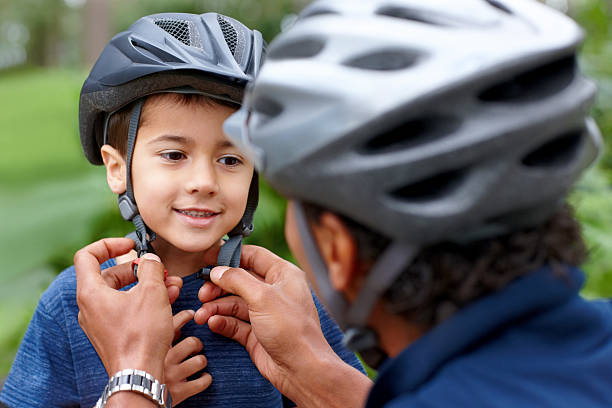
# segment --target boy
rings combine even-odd
[[[225,16],[210,13],[199,16],[186,14],[158,14],[140,19],[126,31],[114,37],[98,59],[83,87],[80,106],[80,126],[83,149],[91,163],[106,165],[109,188],[119,196],[121,214],[137,226],[136,247],[140,253],[157,251],[171,276],[183,277],[183,289],[174,304],[176,330],[183,326],[183,339],[170,350],[165,363],[165,381],[176,403],[196,394],[181,406],[282,406],[283,400],[279,392],[259,374],[245,350],[238,344],[212,333],[205,327],[187,323],[199,305],[197,294],[202,282],[195,272],[215,262],[216,252],[230,244],[239,249],[240,237],[249,232],[257,186],[252,164],[226,140],[221,131],[221,123],[239,106],[245,83],[255,75],[261,61],[263,43],[260,34]],[[109,377],[95,351],[78,325],[74,268],[63,272],[43,295],[14,363],[0,400],[10,406],[94,406]],[[323,311],[319,309],[322,327],[332,345],[349,364],[360,366],[355,356],[340,346],[340,332]],[[235,263],[234,249],[227,254],[222,249],[220,255]],[[192,380],[188,378],[205,367],[209,373]],[[206,356],[189,357],[205,347]],[[221,237],[230,235],[230,241],[222,246]],[[115,266],[116,260],[109,260],[103,267]],[[132,260],[126,256],[121,262]]]

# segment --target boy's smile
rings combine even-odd
[[[235,110],[230,107],[208,102],[178,103],[168,94],[160,94],[149,97],[144,105],[132,160],[132,179],[134,194],[139,211],[144,221],[158,235],[153,245],[169,268],[173,261],[167,258],[190,256],[188,254],[201,253],[219,244],[222,237],[236,226],[244,213],[253,172],[253,166],[226,138],[222,131],[222,123]],[[118,190],[125,189],[125,168],[123,163],[122,180]],[[112,168],[107,165],[111,189],[117,193],[110,180]]]

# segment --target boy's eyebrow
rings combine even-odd
[[[190,139],[184,136],[168,134],[164,134],[153,138],[149,143],[154,143],[167,141],[170,142],[175,142],[179,143],[186,144],[190,142]]]
[[[216,145],[220,148],[225,148],[234,147],[234,144],[232,143],[228,140],[224,140],[222,141],[221,141]]]

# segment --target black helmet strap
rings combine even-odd
[[[154,252],[153,248],[150,244],[155,238],[155,233],[147,227],[139,213],[135,200],[132,185],[131,174],[132,160],[136,137],[144,100],[140,99],[135,105],[131,113],[128,131],[127,146],[126,169],[126,192],[118,196],[118,204],[121,215],[127,221],[132,221],[136,227],[136,231],[127,236],[134,240],[136,249],[139,257],[148,252]]]

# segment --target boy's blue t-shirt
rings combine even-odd
[[[78,323],[78,307],[76,301],[76,280],[74,267],[70,267],[61,273],[42,296],[19,349],[5,385],[0,394],[0,401],[11,407],[94,407],[108,380],[108,376],[97,354]],[[181,330],[183,337],[198,336],[204,345],[203,351],[208,361],[207,370],[214,380],[208,389],[182,402],[180,407],[283,407],[283,397],[259,372],[252,362],[246,350],[239,343],[211,332],[207,326],[200,326],[191,321]],[[342,333],[315,298],[322,329],[330,345],[343,360],[363,372],[363,368],[356,356],[342,345]],[[173,305],[173,313],[188,309],[197,310],[201,304],[196,295],[203,282],[194,275],[183,278],[183,287],[179,297]],[[114,266],[116,261],[111,260],[103,264],[102,268]]]

